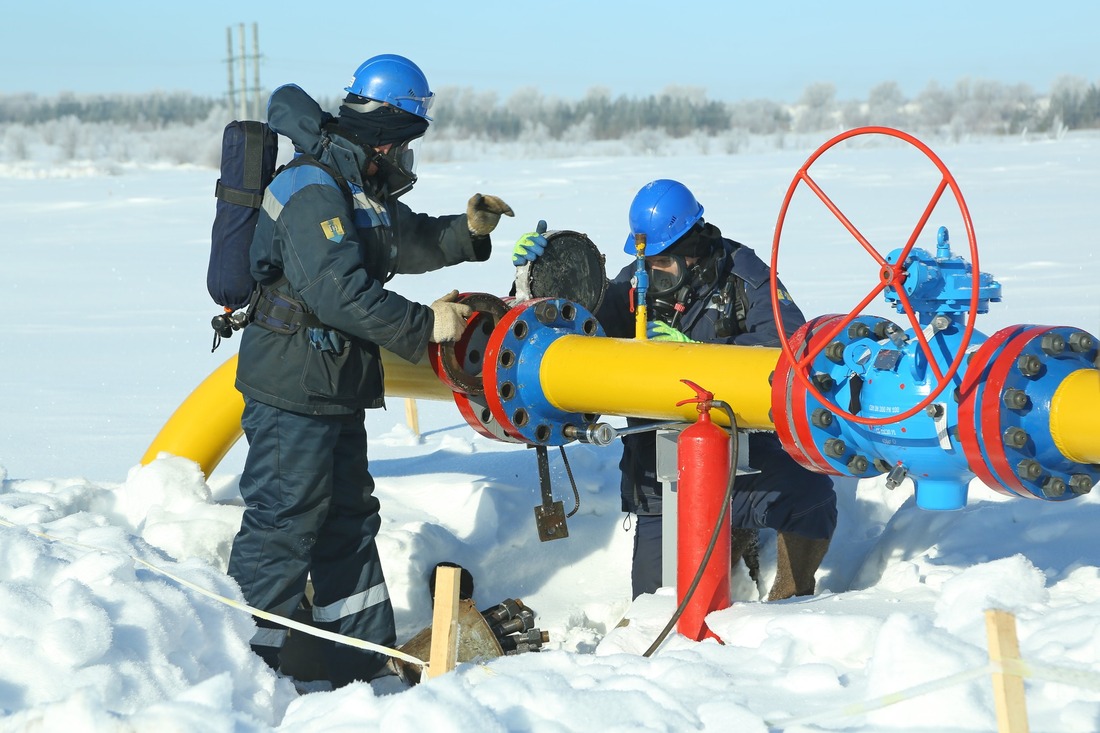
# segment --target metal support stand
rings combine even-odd
[[[656,469],[657,479],[662,483],[662,587],[675,587],[677,575],[677,529],[678,525],[677,494],[678,469],[677,452],[677,440],[681,430],[667,430],[657,429],[656,434]],[[749,445],[748,434],[741,430],[738,436],[739,441],[737,475],[759,473],[749,465]]]
[[[677,484],[678,476],[677,453],[677,440],[680,430],[665,430],[657,429],[656,434],[656,475],[662,486],[662,587],[675,587],[677,572],[677,529],[678,525],[677,502]]]

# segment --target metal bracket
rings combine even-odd
[[[534,508],[537,529],[540,541],[544,542],[568,537],[568,531],[563,501],[553,501],[547,447],[543,445],[535,445],[537,455],[539,479],[542,503]]]

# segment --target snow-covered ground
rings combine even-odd
[[[566,540],[539,543],[531,509],[540,500],[534,453],[474,434],[450,402],[420,401],[418,437],[407,428],[401,399],[367,416],[371,464],[383,505],[382,553],[403,641],[431,622],[425,576],[440,559],[458,562],[474,571],[479,608],[517,597],[538,612],[537,624],[551,636],[546,650],[475,664],[398,694],[382,683],[300,695],[250,654],[251,617],[168,578],[145,563],[225,597],[241,600],[224,569],[241,510],[236,484],[244,456],[243,440],[207,478],[188,460],[167,457],[140,468],[139,460],[172,411],[237,348],[235,338],[210,353],[212,305],[204,286],[216,171],[207,168],[55,167],[43,162],[34,175],[0,167],[5,322],[0,381],[0,730],[303,731],[307,730],[470,731],[708,730],[987,731],[996,728],[983,611],[994,606],[1016,613],[1022,654],[1032,664],[1076,669],[1069,683],[1028,679],[1027,702],[1033,731],[1100,731],[1100,496],[1053,503],[1006,498],[975,482],[964,510],[934,514],[914,507],[909,484],[888,492],[880,480],[836,480],[841,522],[812,598],[764,604],[747,576],[735,577],[736,604],[708,619],[724,644],[670,637],[655,655],[643,657],[676,605],[672,589],[629,602],[630,532],[618,507],[617,447],[573,445],[566,448],[581,500]],[[426,164],[407,203],[430,214],[458,212],[473,192],[500,194],[518,214],[500,224],[491,261],[393,281],[392,288],[426,302],[453,288],[503,295],[511,282],[510,245],[542,217],[554,228],[584,231],[605,252],[611,273],[622,265],[628,203],[642,183],[666,176],[687,182],[724,233],[768,256],[781,204],[794,174],[814,150],[810,147],[726,155],[555,158]],[[1004,299],[976,321],[983,334],[1021,323],[1077,326],[1099,336],[1100,136],[1074,133],[1059,140],[1002,139],[932,146],[956,178],[974,222],[981,267],[1002,282]],[[884,253],[904,242],[936,183],[925,158],[895,144],[859,144],[824,155],[811,171]],[[782,277],[807,315],[846,312],[873,286],[857,243],[796,197],[779,243]],[[950,194],[931,222],[949,224],[955,252],[969,258],[969,245]],[[556,452],[550,453],[556,491],[571,509],[568,481]],[[764,536],[765,586],[774,572],[774,538]],[[901,703],[873,711],[875,698],[901,691]],[[917,697],[916,685],[948,678],[942,689]]]

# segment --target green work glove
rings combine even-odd
[[[514,216],[514,213],[510,206],[497,196],[478,194],[471,197],[468,202],[467,211],[468,227],[472,236],[479,237],[487,236],[496,228],[501,215]]]
[[[535,260],[544,253],[547,241],[543,235],[547,229],[547,225],[544,220],[540,220],[535,231],[525,234],[517,241],[513,250],[512,259],[514,266],[519,267]]]
[[[686,343],[697,343],[680,331],[673,327],[662,321],[652,321],[647,324],[647,335],[649,340],[656,341]]]

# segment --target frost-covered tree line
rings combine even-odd
[[[645,97],[614,96],[608,88],[593,87],[580,99],[566,100],[545,96],[532,87],[505,97],[466,88],[438,89],[430,143],[422,151],[428,160],[492,157],[712,153],[728,154],[761,147],[811,146],[836,131],[868,125],[895,127],[940,142],[975,136],[1020,135],[1058,136],[1071,129],[1100,128],[1100,87],[1069,75],[1055,81],[1049,93],[1042,96],[1024,84],[1006,85],[993,81],[962,79],[949,89],[932,82],[914,98],[906,98],[896,82],[883,82],[870,90],[866,100],[838,100],[834,84],[821,82],[809,85],[794,104],[764,99],[725,101],[708,99],[702,88],[672,87]],[[136,162],[217,167],[222,127],[233,117],[224,100],[181,93],[154,93],[139,95],[0,95],[0,163],[17,164],[30,161],[124,166]],[[319,100],[326,109],[337,110],[339,98]]]

